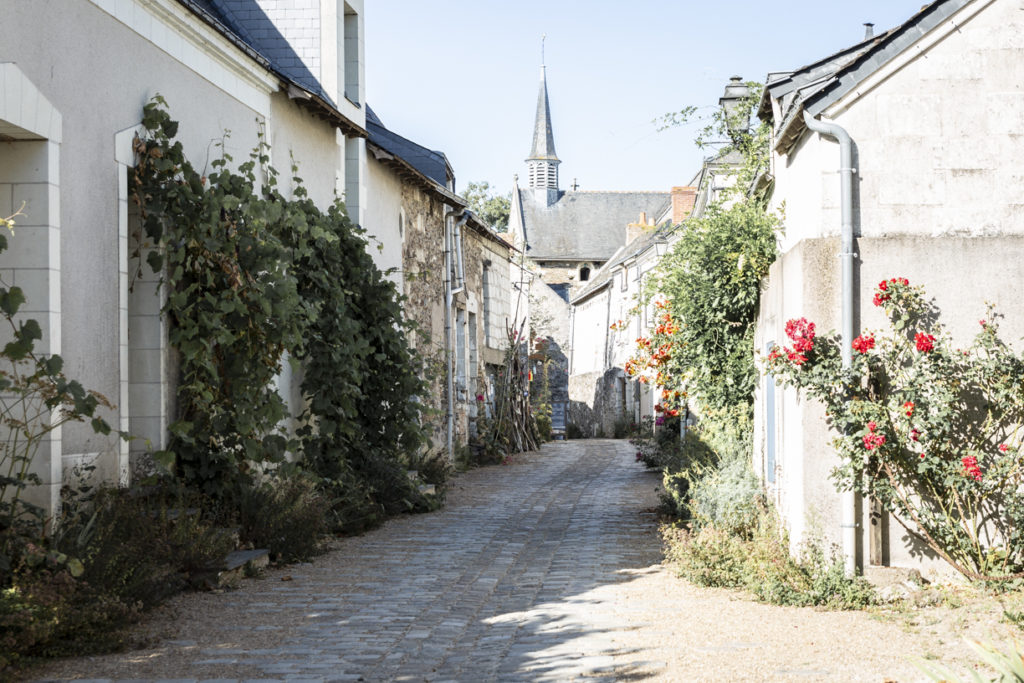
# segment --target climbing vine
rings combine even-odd
[[[162,275],[169,294],[162,310],[170,324],[170,344],[178,353],[177,418],[170,428],[172,437],[164,458],[184,480],[214,495],[228,494],[249,482],[254,472],[291,452],[303,455],[303,464],[326,481],[358,487],[367,505],[393,509],[389,496],[406,502],[410,485],[401,461],[415,453],[422,443],[415,399],[424,391],[417,361],[407,345],[398,292],[376,267],[367,252],[362,230],[351,222],[340,200],[323,212],[310,199],[294,172],[290,200],[280,191],[278,174],[269,164],[269,151],[263,143],[235,171],[226,152],[205,176],[191,165],[175,137],[178,126],[166,110],[166,102],[158,96],[144,108],[145,136],[136,141],[137,163],[131,188],[142,218],[142,253],[151,268]],[[288,355],[303,371],[301,390],[306,408],[294,435],[285,430],[288,409],[274,385]]]

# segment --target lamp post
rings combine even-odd
[[[744,101],[750,94],[750,88],[745,84],[740,76],[732,76],[724,91],[723,95],[719,100],[719,104],[724,113],[728,132],[734,142],[738,134],[747,132],[749,125],[749,112],[744,111]]]

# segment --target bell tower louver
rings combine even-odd
[[[542,59],[539,89],[531,154],[526,160],[528,167],[528,187],[539,195],[546,194],[546,202],[549,206],[557,200],[559,192],[558,175],[558,167],[560,163],[555,150],[546,82],[546,68]]]

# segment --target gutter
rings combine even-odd
[[[840,147],[841,209],[841,246],[839,255],[841,262],[841,359],[844,372],[850,369],[852,362],[852,343],[854,334],[853,313],[853,260],[855,255],[853,251],[853,177],[857,170],[853,166],[853,141],[847,131],[837,124],[818,120],[805,110],[803,114],[803,122],[811,131],[836,139]],[[854,576],[857,568],[856,540],[858,527],[856,516],[856,494],[852,491],[844,491],[841,495],[842,520],[841,525],[843,554],[846,576]]]

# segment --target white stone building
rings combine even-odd
[[[570,299],[627,241],[627,224],[638,219],[645,224],[666,214],[669,204],[669,192],[584,191],[574,187],[567,191],[560,189],[558,167],[561,162],[556,154],[546,79],[546,68],[542,66],[530,156],[526,160],[528,171],[527,187],[519,187],[518,176],[513,183],[510,212],[509,231],[515,245],[523,250],[527,264],[534,275],[530,291],[532,324],[538,334],[546,340],[547,353],[552,359],[549,378],[552,400],[552,419],[554,430],[559,433],[565,429],[569,405],[568,374]]]
[[[188,157],[200,168],[218,153],[211,144],[220,140],[238,164],[256,147],[261,126],[272,146],[273,164],[286,172],[294,156],[311,198],[324,208],[341,194],[357,222],[365,202],[365,130],[363,60],[363,0],[67,0],[58,4],[0,0],[0,214],[7,215],[25,204],[9,251],[0,256],[3,279],[26,290],[28,314],[41,322],[44,336],[37,349],[63,355],[67,375],[110,398],[117,408],[106,416],[113,426],[140,437],[130,444],[94,434],[87,425],[71,424],[54,433],[38,454],[34,466],[44,485],[35,491],[36,501],[52,511],[68,467],[88,463],[109,483],[128,480],[130,455],[165,444],[167,423],[173,418],[173,367],[159,314],[160,302],[152,276],[130,282],[134,267],[127,174],[134,163],[132,145],[146,103],[157,93],[166,99]]]
[[[756,348],[764,354],[773,344],[785,344],[784,322],[801,316],[816,322],[820,331],[840,330],[843,290],[840,265],[842,205],[850,201],[853,263],[853,334],[886,327],[882,312],[871,304],[873,288],[880,280],[900,276],[926,288],[941,313],[941,321],[957,339],[973,338],[987,299],[1005,314],[1004,339],[1019,339],[1024,333],[1020,304],[1024,279],[1024,183],[1022,179],[1024,95],[1024,13],[1018,0],[940,0],[925,6],[904,24],[795,71],[770,74],[759,114],[773,123],[772,168],[775,180],[772,208],[785,207],[785,232],[780,241],[781,255],[766,279],[756,334]],[[839,545],[857,565],[938,566],[892,518],[871,519],[868,503],[838,495],[828,475],[837,463],[821,407],[764,377],[759,388],[755,410],[755,469],[762,475],[789,528],[794,546],[813,532]],[[842,196],[840,147],[834,136],[812,131],[827,121],[845,129],[851,140],[852,192]]]

